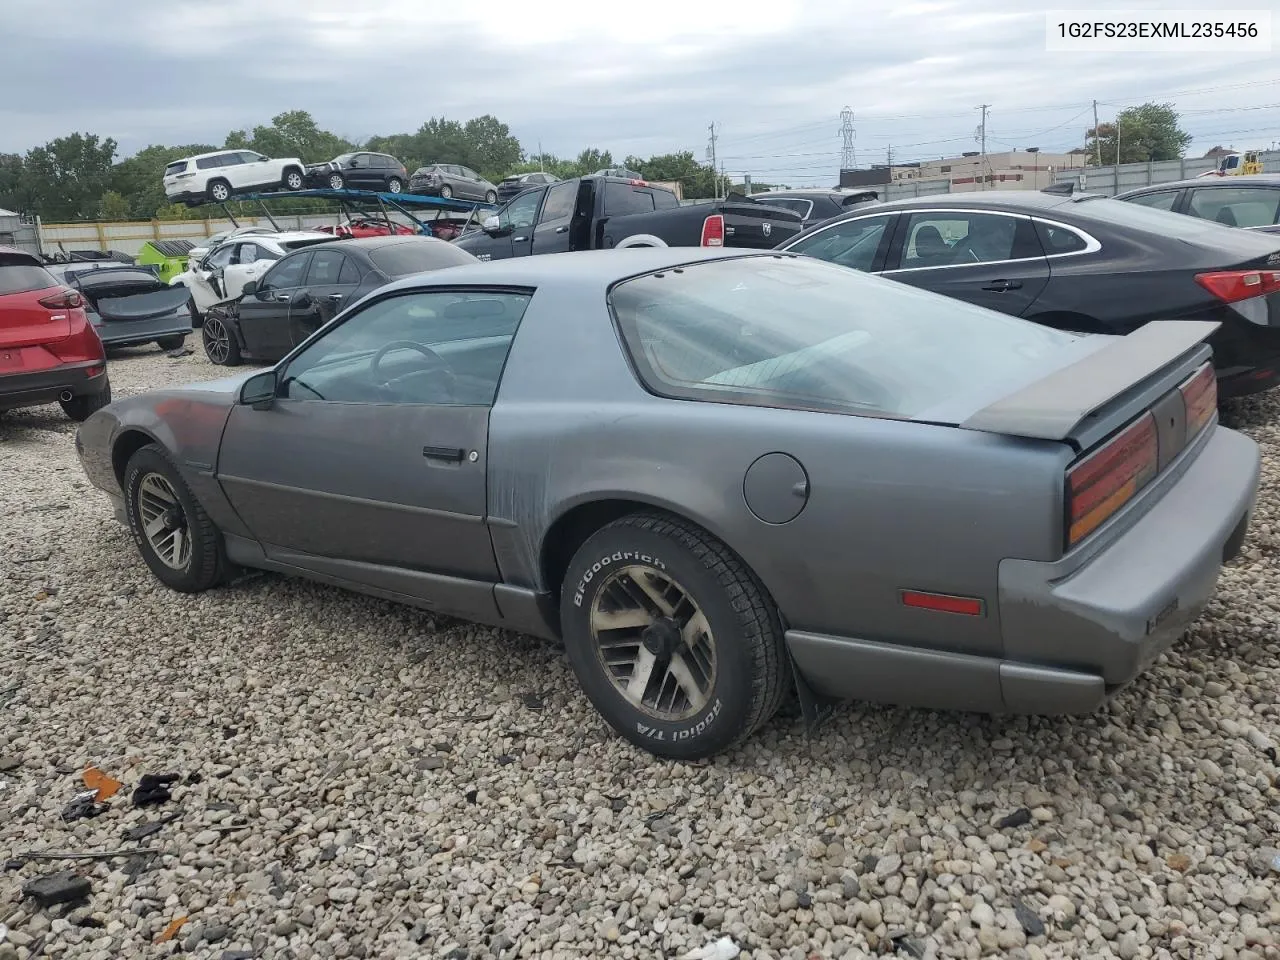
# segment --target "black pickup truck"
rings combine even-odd
[[[646,246],[684,246],[772,248],[800,231],[803,222],[799,213],[736,194],[722,201],[682,204],[670,189],[643,181],[604,176],[585,176],[531,189],[515,196],[477,228],[465,232],[452,242],[483,260],[582,250]]]

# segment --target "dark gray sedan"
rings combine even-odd
[[[419,168],[411,175],[409,192],[418,195],[481,201],[488,204],[496,204],[499,195],[497,187],[471,168],[459,164],[433,163]]]
[[[612,726],[632,742],[667,758],[706,758],[765,724],[793,687],[811,719],[833,697],[973,710],[1048,713],[1092,711],[1148,666],[1207,604],[1222,564],[1241,549],[1260,476],[1257,445],[1218,423],[1205,322],[1154,323],[1126,337],[1072,335],[812,259],[773,253],[652,248],[574,253],[446,269],[393,282],[344,312],[268,371],[118,400],[82,424],[75,441],[87,476],[110,497],[151,571],[175,591],[207,591],[243,566],[288,573],[563,642],[586,694]]]

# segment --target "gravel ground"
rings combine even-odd
[[[913,956],[1280,958],[1280,875],[1267,866],[1280,842],[1280,653],[1275,507],[1280,476],[1279,396],[1234,406],[1227,419],[1265,447],[1264,489],[1245,555],[1223,574],[1219,598],[1186,638],[1147,675],[1096,716],[1066,720],[998,719],[863,706],[844,707],[811,738],[797,718],[780,718],[744,747],[705,766],[664,764],[610,736],[581,695],[558,648],[274,575],[191,598],[160,588],[77,465],[70,426],[56,407],[7,414],[0,432],[0,865],[1,959],[158,957],[181,951],[200,957],[673,957],[730,936],[748,957]],[[115,394],[222,374],[198,354],[175,361],[148,347],[111,362]],[[34,876],[69,867],[92,881],[88,902],[37,910],[19,891]],[[126,783],[101,816],[67,823],[60,818],[93,763]],[[139,809],[129,796],[142,773],[181,773],[171,802]],[[101,862],[12,862],[27,851],[111,851],[136,848],[146,853]],[[168,814],[176,818],[149,838],[130,842],[123,832]]]

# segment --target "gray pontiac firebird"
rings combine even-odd
[[[660,756],[693,760],[722,750],[758,730],[793,690],[810,720],[841,698],[986,712],[1082,713],[1094,710],[1170,646],[1211,597],[1221,565],[1239,552],[1255,499],[1261,458],[1253,441],[1219,425],[1206,322],[1160,321],[1122,337],[1070,335],[867,274],[789,254],[667,248],[575,253],[454,268],[402,279],[353,304],[270,370],[117,400],[81,425],[76,443],[87,477],[110,496],[152,572],[175,591],[206,591],[245,566],[292,574],[563,642],[586,695],[620,735]]]

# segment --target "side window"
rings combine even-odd
[[[1178,191],[1165,191],[1163,192],[1153,193],[1127,198],[1127,202],[1135,203],[1152,208],[1171,211],[1178,196]]]
[[[338,278],[337,283],[343,285],[354,285],[359,284],[362,272],[355,260],[350,257],[344,257]]]
[[[872,271],[876,254],[893,214],[848,220],[829,227],[801,240],[787,248],[787,252],[798,253],[866,272]]]
[[[541,190],[533,190],[519,196],[511,201],[499,216],[501,225],[516,230],[528,228],[534,224],[538,209],[545,192]]]
[[[468,167],[461,167],[460,170],[463,176],[472,180],[480,180],[481,178],[478,173]]]
[[[267,272],[259,285],[259,290],[279,290],[300,287],[311,254],[308,252],[285,258]]]
[[[259,247],[254,243],[244,243],[239,246],[237,257],[238,264],[251,264],[260,259],[259,252]]]
[[[310,345],[288,365],[282,383],[283,395],[291,399],[354,403],[367,402],[486,406],[493,403],[510,346],[532,294],[474,289],[469,291],[418,291],[373,302]]]
[[[1088,245],[1085,239],[1073,230],[1060,226],[1037,221],[1038,228],[1042,245],[1046,254],[1050,256],[1084,251]]]
[[[605,181],[604,214],[612,216],[652,212],[655,208],[654,199],[652,191],[617,182]]]
[[[998,214],[957,211],[953,213],[914,213],[909,215],[899,269],[919,268],[1005,261],[1014,259],[1019,219]]]
[[[221,166],[222,157],[217,156],[205,157],[199,158],[196,162],[197,169],[212,169]]]
[[[1197,217],[1230,226],[1243,227],[1267,226],[1280,222],[1280,188],[1241,186],[1243,187],[1192,189],[1188,212]]]
[[[572,216],[577,192],[575,182],[567,182],[550,187],[546,194],[546,199],[539,222],[544,223],[566,219]]]
[[[311,263],[306,276],[306,285],[332,285],[337,283],[345,259],[344,255],[336,251],[328,250],[320,250],[313,253]]]
[[[204,268],[210,270],[217,270],[222,269],[231,264],[235,250],[235,244],[226,244],[209,255],[204,264]]]

